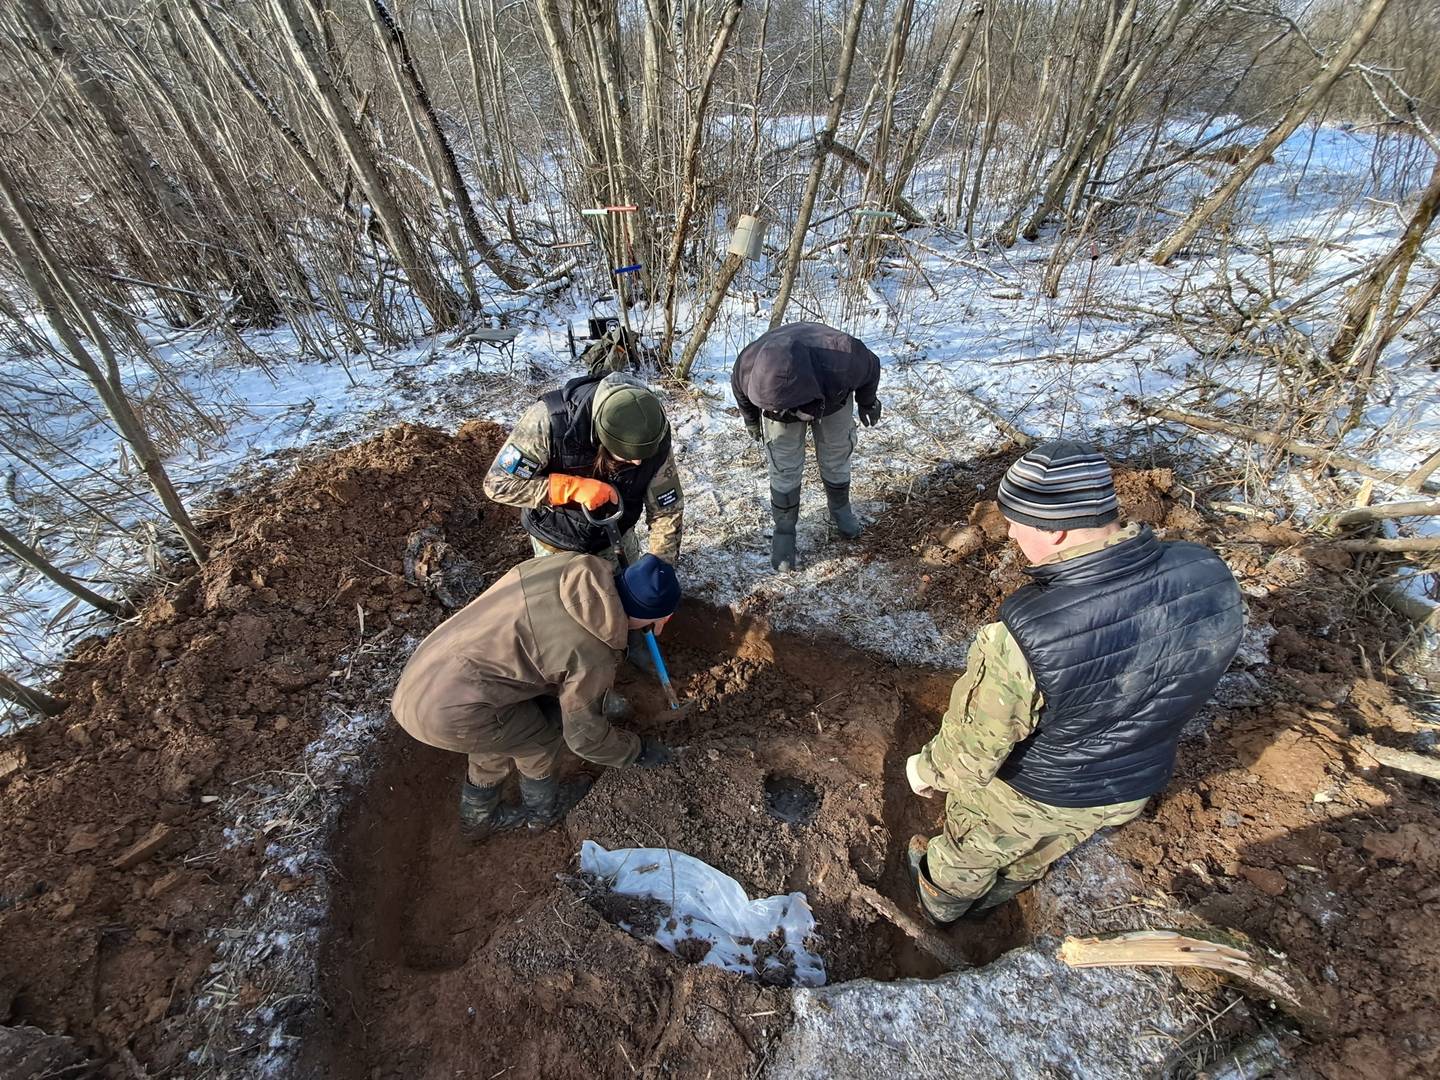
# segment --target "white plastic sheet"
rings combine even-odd
[[[806,940],[814,933],[815,921],[803,892],[751,900],[738,882],[699,859],[674,849],[640,848],[608,850],[588,839],[581,845],[580,870],[602,880],[616,893],[658,901],[669,909],[669,917],[661,919],[653,938],[668,951],[677,952],[676,944],[692,938],[711,945],[701,962],[771,982],[810,987],[825,985],[826,977],[823,960],[805,946]]]

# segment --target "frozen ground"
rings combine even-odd
[[[878,513],[882,496],[905,491],[942,461],[963,461],[1001,442],[995,413],[1038,438],[1070,434],[1134,456],[1156,442],[1235,463],[1236,498],[1302,517],[1315,509],[1314,494],[1291,477],[1261,478],[1243,444],[1157,426],[1125,403],[1133,395],[1203,410],[1269,384],[1275,373],[1251,352],[1202,357],[1191,343],[1203,338],[1207,297],[1222,282],[1276,281],[1266,312],[1345,277],[1395,240],[1403,219],[1396,182],[1373,174],[1374,136],[1327,128],[1296,134],[1245,196],[1255,223],[1242,232],[1227,261],[1183,261],[1163,270],[1106,235],[1065,252],[1054,299],[1044,286],[1058,252],[1052,237],[1002,250],[973,250],[965,237],[929,227],[908,231],[874,286],[852,280],[840,245],[807,262],[789,317],[822,318],[861,336],[883,357],[884,421],[859,435],[853,491],[863,518]],[[443,338],[334,363],[298,361],[298,342],[286,329],[250,334],[245,343],[263,363],[228,352],[216,339],[170,332],[157,350],[179,388],[219,422],[200,436],[173,405],[165,415],[169,469],[192,507],[311,448],[340,445],[404,420],[450,428],[473,416],[508,422],[537,394],[578,372],[565,347],[565,323],[581,325],[590,305],[576,287],[543,316],[525,316],[513,359],[448,346]],[[692,592],[764,614],[782,629],[825,627],[897,660],[940,666],[958,665],[967,643],[941,635],[926,614],[904,610],[909,584],[881,565],[861,562],[827,528],[818,477],[808,477],[802,507],[800,571],[774,576],[768,566],[768,490],[759,449],[747,439],[730,396],[727,373],[736,351],[767,327],[759,264],[738,278],[688,387],[665,386],[687,498],[684,578]],[[148,494],[83,385],[61,379],[57,396],[13,396],[38,437],[3,446],[5,516],[64,568],[85,579],[134,582],[156,554]],[[1366,422],[1343,443],[1351,454],[1404,472],[1440,445],[1440,380],[1434,312],[1389,348]],[[37,679],[94,620],[41,576],[7,561],[0,570],[4,646],[0,666],[17,678]],[[55,497],[52,477],[108,511],[126,531],[100,536],[74,524],[82,509],[73,498]],[[175,400],[152,369],[136,366],[129,374],[141,400]],[[1177,207],[1214,180],[1194,170],[1179,175],[1166,199]],[[916,202],[926,207],[946,189],[947,162],[920,178]],[[0,358],[0,379],[36,370],[37,359]],[[653,333],[659,322],[638,308],[631,318]],[[1175,310],[1201,328],[1177,334]],[[1332,313],[1344,283],[1325,292]],[[682,332],[694,314],[681,308]]]

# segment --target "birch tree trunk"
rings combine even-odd
[[[918,123],[905,142],[891,186],[897,196],[904,194],[912,174],[942,112],[957,78],[969,54],[975,34],[985,14],[984,4],[976,3],[970,9],[960,34],[952,45],[944,68],[927,101]]]
[[[659,353],[668,362],[673,343],[677,285],[683,249],[698,196],[698,173],[708,107],[716,73],[728,47],[741,10],[743,0],[726,0],[719,25],[712,39],[705,70],[695,95],[690,126],[682,159],[681,196],[665,272],[666,289],[664,334]]]
[[[1172,234],[1163,241],[1153,257],[1153,263],[1164,266],[1194,239],[1201,227],[1233,197],[1263,163],[1270,158],[1274,150],[1300,126],[1323,100],[1365,46],[1391,0],[1369,0],[1357,20],[1350,36],[1279,122],[1244,157],[1227,180],[1215,188]]]
[[[309,0],[271,0],[272,9],[285,33],[286,43],[298,67],[303,71],[327,121],[345,153],[384,232],[389,245],[437,328],[450,328],[457,320],[456,297],[440,277],[429,252],[422,253],[417,247],[404,216],[325,65],[305,17],[296,5]]]
[[[829,93],[830,106],[825,126],[816,136],[816,154],[801,199],[786,255],[780,287],[774,302],[769,328],[774,329],[782,325],[797,271],[800,264],[815,202],[842,115],[866,0],[852,0],[843,33],[835,78]]]
[[[208,554],[162,463],[150,435],[136,415],[124,389],[117,360],[106,333],[37,228],[2,161],[0,166],[0,210],[8,209],[8,215],[0,212],[0,235],[55,332],[76,365],[95,389],[122,438],[129,444],[165,510],[197,563],[203,563]],[[87,350],[51,284],[53,279],[103,359],[104,371]]]
[[[67,572],[55,566],[37,550],[0,524],[0,547],[22,562],[30,566],[53,583],[89,605],[107,614],[120,618],[126,618],[133,614],[133,607],[128,603],[109,599],[91,590]]]

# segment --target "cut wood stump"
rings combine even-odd
[[[1267,998],[1307,1028],[1324,1031],[1332,1022],[1313,987],[1286,961],[1235,932],[1211,929],[1204,931],[1151,930],[1124,932],[1096,937],[1067,937],[1058,952],[1058,958],[1072,967],[1153,966],[1177,968],[1197,967],[1227,975],[1247,990]]]

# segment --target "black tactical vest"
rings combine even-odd
[[[1225,563],[1209,548],[1187,542],[1159,542],[1147,526],[1134,538],[1073,559],[1029,568],[1033,581],[1003,602],[1000,617],[1023,651],[1045,700],[1037,731],[1015,747],[997,774],[1006,783],[1039,802],[1062,807],[1093,807],[1145,798],[1163,789],[1172,775],[1181,729],[1209,697],[1239,647],[1245,611],[1239,588]]]
[[[593,468],[600,443],[594,434],[591,405],[599,382],[608,372],[574,378],[562,388],[541,396],[549,414],[551,454],[546,472],[600,479],[613,485],[623,498],[624,512],[618,524],[622,535],[636,524],[643,510],[647,492],[654,477],[669,455],[672,440],[668,431],[656,452],[638,465],[624,466],[612,475],[597,477]],[[522,524],[527,533],[554,547],[591,554],[602,552],[612,545],[603,528],[589,524],[579,506],[554,507],[547,505],[522,511]]]

